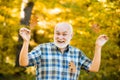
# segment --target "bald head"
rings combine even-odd
[[[71,24],[64,22],[60,22],[62,23],[58,23],[55,27],[55,31],[58,27],[60,27],[64,29],[66,29],[70,31],[70,34],[73,34],[73,29]]]

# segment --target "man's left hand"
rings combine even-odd
[[[102,47],[108,40],[108,37],[105,35],[101,35],[97,38],[96,42],[96,46],[97,45]]]

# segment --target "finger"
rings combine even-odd
[[[24,33],[22,32],[28,33],[32,32],[28,29],[26,28],[21,28],[19,32],[20,33]]]
[[[19,31],[19,33],[22,33],[24,30],[24,28],[21,28]]]
[[[104,35],[100,35],[98,38],[98,39],[105,38],[103,39],[108,39],[107,35],[103,34]]]
[[[108,40],[110,38],[108,36],[104,36],[106,37],[104,38]]]
[[[100,38],[107,40],[108,40],[108,36],[104,35]]]

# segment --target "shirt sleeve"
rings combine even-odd
[[[33,66],[39,64],[40,64],[41,54],[40,46],[36,46],[38,47],[35,47],[32,51],[28,53],[28,58],[29,62],[28,66]]]
[[[87,71],[88,71],[89,68],[92,62],[83,52],[80,52],[81,56],[80,54],[80,59],[81,69],[83,69]]]

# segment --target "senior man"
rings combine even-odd
[[[95,43],[95,51],[94,55],[93,60],[91,60],[79,49],[74,47],[69,44],[73,36],[73,29],[71,25],[65,22],[61,22],[56,25],[54,31],[54,42],[45,43],[41,44],[36,47],[30,52],[28,52],[29,45],[30,39],[30,30],[26,28],[21,28],[19,32],[20,32],[20,34],[23,39],[23,45],[20,53],[19,62],[21,66],[36,66],[36,80],[77,80],[80,73],[80,70],[83,69],[87,71],[96,72],[98,72],[100,66],[101,56],[101,49],[103,45],[107,42],[108,38],[106,35],[100,35],[97,39]],[[78,43],[79,45],[79,42]]]

